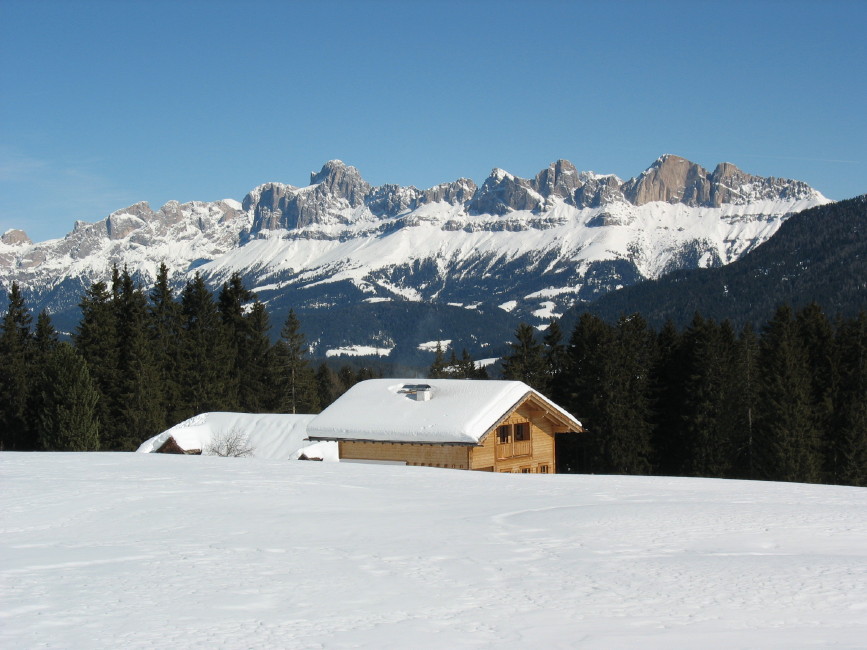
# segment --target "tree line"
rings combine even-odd
[[[314,368],[298,318],[291,310],[275,343],[271,344],[269,312],[235,273],[214,296],[197,273],[176,296],[171,288],[167,268],[162,264],[150,292],[136,285],[127,270],[114,269],[111,283],[95,282],[80,300],[81,319],[69,342],[60,340],[47,313],[39,313],[35,324],[16,283],[8,293],[8,307],[0,327],[0,450],[135,450],[142,441],[198,413],[213,411],[316,413],[356,382],[374,376],[372,371],[345,366],[336,371],[323,363]]]
[[[637,314],[622,317],[612,325],[589,313],[583,314],[566,343],[557,322],[551,324],[540,343],[529,325],[519,326],[510,354],[504,358],[504,377],[525,381],[580,418],[588,433],[558,439],[558,465],[574,472],[672,475],[867,485],[867,311],[853,318],[831,321],[815,303],[796,312],[783,305],[758,333],[746,325],[738,334],[727,321],[719,323],[697,314],[683,331],[668,323],[656,332]]]
[[[552,322],[539,341],[532,326],[521,323],[502,365],[503,377],[526,382],[581,419],[587,433],[559,438],[558,467],[574,472],[702,476],[867,485],[867,313],[831,320],[814,304],[796,312],[783,305],[759,332],[747,326],[737,333],[731,325],[697,315],[682,331],[669,322],[656,332],[637,313],[610,324],[587,312],[581,316],[567,342],[557,320]],[[149,292],[136,285],[128,272],[115,269],[110,283],[95,282],[80,299],[81,318],[69,342],[61,340],[44,311],[34,322],[17,285],[13,283],[0,329],[0,450],[134,450],[142,441],[196,414],[211,411],[317,413],[358,381],[376,376],[367,368],[313,366],[298,317],[291,310],[275,343],[271,343],[269,312],[235,273],[214,296],[197,273],[175,296],[164,264]],[[485,379],[487,375],[464,349],[459,357],[438,345],[428,376]]]

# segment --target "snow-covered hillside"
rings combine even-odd
[[[579,171],[567,161],[557,161],[531,179],[523,179],[496,168],[480,187],[466,178],[425,190],[391,185],[371,187],[354,167],[332,160],[304,188],[271,182],[253,189],[241,202],[227,200],[210,203],[168,204],[156,212],[143,202],[92,224],[80,223],[63,239],[33,244],[22,231],[9,231],[0,240],[0,284],[7,289],[16,280],[37,310],[47,307],[54,313],[73,308],[90,282],[108,279],[112,263],[127,268],[148,284],[163,261],[179,283],[199,271],[215,288],[237,270],[274,312],[285,312],[290,304],[301,313],[354,304],[376,310],[389,301],[410,301],[496,311],[506,304],[511,316],[541,325],[571,305],[677,269],[727,264],[770,238],[788,215],[828,201],[818,192],[800,181],[752,176],[725,162],[711,172],[682,158],[666,154],[638,177],[625,182],[614,176]],[[373,332],[364,340],[322,341],[323,349],[384,348],[389,335],[377,338]]]
[[[1,454],[0,463],[4,497],[0,506],[0,645],[9,648],[508,648],[778,648],[862,648],[867,637],[867,492],[864,488],[693,479],[564,475],[502,475],[424,468],[142,454]]]

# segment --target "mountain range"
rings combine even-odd
[[[854,319],[860,310],[867,309],[867,194],[861,196],[805,210],[788,218],[775,235],[764,244],[729,265],[710,269],[682,270],[605,295],[591,304],[578,306],[564,316],[560,325],[569,332],[581,311],[588,311],[612,323],[624,314],[638,312],[653,326],[659,329],[668,319],[680,328],[688,325],[696,312],[718,321],[729,320],[738,328],[748,323],[758,328],[769,320],[778,305],[785,303],[797,310],[815,302],[831,318],[838,316]]]
[[[423,190],[395,185],[370,186],[356,168],[335,160],[325,164],[303,188],[271,181],[252,189],[243,199],[184,203],[170,202],[155,211],[145,201],[117,211],[96,223],[78,222],[64,238],[34,244],[22,230],[11,230],[0,236],[0,284],[5,290],[18,281],[33,311],[48,309],[61,328],[71,329],[78,318],[77,303],[93,281],[109,279],[112,265],[127,267],[138,281],[149,287],[161,262],[166,264],[177,287],[199,272],[214,290],[234,272],[239,272],[278,322],[292,306],[300,316],[316,355],[389,354],[398,347],[406,355],[438,339],[453,340],[482,354],[506,341],[519,319],[541,326],[576,304],[587,303],[616,290],[680,270],[726,266],[768,240],[791,214],[830,202],[821,193],[800,181],[750,175],[727,162],[710,171],[679,156],[663,155],[639,176],[625,181],[615,176],[578,171],[568,160],[558,160],[529,180],[495,168],[481,186],[465,178]]]

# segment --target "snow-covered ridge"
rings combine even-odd
[[[479,306],[513,304],[513,312],[535,320],[563,311],[569,304],[680,268],[727,264],[768,239],[789,214],[829,201],[803,182],[751,176],[724,162],[711,173],[681,157],[665,155],[638,177],[624,182],[615,176],[578,171],[568,160],[556,161],[532,179],[523,179],[496,168],[480,188],[467,178],[422,190],[394,185],[370,186],[356,169],[336,160],[326,163],[304,188],[270,181],[255,188],[240,202],[230,199],[214,202],[168,203],[155,211],[145,202],[116,211],[98,223],[77,222],[73,231],[61,239],[33,244],[22,231],[9,231],[0,238],[0,285],[7,288],[16,280],[39,307],[58,311],[76,304],[82,287],[109,277],[111,265],[125,266],[145,283],[152,280],[160,263],[165,263],[179,283],[197,271],[216,284],[239,270],[251,286],[274,288],[261,294],[272,303],[288,290],[311,289],[308,307],[346,302],[346,295],[328,296],[329,286],[346,281],[359,289],[360,299],[372,304],[393,299]]]

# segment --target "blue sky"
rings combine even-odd
[[[310,172],[334,157],[356,166],[369,182],[426,187],[465,176],[481,183],[494,166],[528,177],[561,157],[582,169],[633,177],[664,153],[676,153],[708,167],[726,160],[753,174],[802,179],[835,200],[867,192],[867,1],[642,2],[486,1],[222,2],[0,0],[0,232],[21,227],[36,241],[65,235],[76,220],[94,221],[142,199],[156,208],[169,200],[241,199],[254,186],[270,181],[307,185]]]

